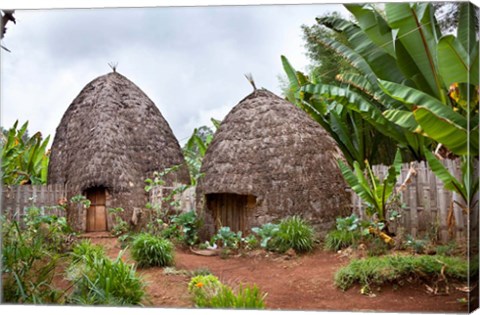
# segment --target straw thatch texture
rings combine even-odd
[[[189,177],[181,149],[168,124],[155,105],[140,88],[119,73],[113,72],[97,78],[88,84],[74,100],[65,113],[57,129],[51,152],[48,177],[49,183],[67,184],[69,188],[68,197],[84,193],[88,188],[103,187],[108,191],[107,207],[121,207],[125,208],[124,219],[129,220],[135,207],[143,208],[147,201],[147,195],[144,190],[144,180],[155,171],[180,164],[184,165],[174,178],[170,178],[169,182],[175,181],[189,183]],[[84,227],[83,214],[69,212],[69,217],[78,228]]]
[[[254,208],[248,215],[248,228],[296,214],[301,216],[320,226],[330,225],[336,216],[345,213],[349,206],[349,195],[346,191],[346,185],[337,164],[337,159],[341,158],[341,152],[326,131],[304,112],[292,104],[264,89],[256,90],[233,108],[223,121],[206,153],[201,170],[205,175],[197,185],[197,201],[199,209],[205,209],[203,214],[208,234],[214,233],[214,216],[207,207],[209,194],[234,194],[256,196]]]

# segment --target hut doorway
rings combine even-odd
[[[220,194],[206,194],[207,207],[212,213],[215,224],[215,229],[218,230],[219,228],[228,226],[233,232],[242,231],[243,235],[250,231],[249,218],[250,210],[255,207],[256,197],[251,195],[241,195],[235,194],[224,193]]]
[[[87,221],[86,231],[89,232],[107,231],[107,224],[106,201],[106,192],[105,188],[93,188],[86,191],[86,197],[90,200],[91,204],[87,211]]]

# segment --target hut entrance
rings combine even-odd
[[[225,194],[210,194],[206,195],[207,207],[212,213],[215,224],[215,229],[217,230],[223,226],[228,226],[233,232],[242,231],[243,234],[248,233],[250,229],[248,217],[251,212],[250,209],[254,208],[256,201],[256,197],[251,195]]]
[[[87,210],[87,224],[86,231],[89,232],[106,231],[107,229],[106,201],[106,190],[103,188],[94,188],[86,191],[86,197],[91,201],[91,205]]]

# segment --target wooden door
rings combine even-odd
[[[107,229],[106,203],[106,194],[105,189],[101,188],[93,189],[87,191],[87,199],[91,200],[91,204],[87,211],[87,232],[106,231]]]
[[[228,226],[234,232],[240,231],[244,234],[248,234],[250,229],[248,215],[252,212],[248,210],[254,205],[255,197],[247,195],[227,194],[209,194],[207,197],[207,207],[212,212],[215,224],[215,229],[217,230],[221,227]]]

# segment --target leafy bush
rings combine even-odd
[[[54,271],[61,256],[57,253],[50,251],[44,237],[35,235],[34,231],[30,228],[26,230],[21,230],[17,222],[4,221],[3,225],[2,234],[3,241],[2,256],[2,270],[3,302],[8,303],[30,303],[34,304],[55,303],[59,302],[61,295],[59,290],[55,289],[52,285]]]
[[[141,302],[145,295],[145,285],[140,277],[137,276],[134,266],[126,264],[121,260],[123,253],[122,251],[115,260],[108,259],[101,251],[94,250],[93,247],[89,250],[85,250],[88,254],[79,259],[69,267],[69,274],[68,278],[74,283],[74,290],[68,302],[72,304],[91,305],[141,305]],[[89,247],[84,244],[84,248]]]
[[[131,253],[133,258],[140,267],[161,266],[169,266],[173,264],[174,260],[174,245],[168,240],[144,233],[136,235],[132,243]]]
[[[411,275],[422,276],[426,275],[434,277],[439,277],[442,273],[442,268],[444,268],[443,272],[445,276],[462,280],[466,280],[468,276],[468,266],[467,261],[455,257],[435,256],[397,256],[370,257],[351,261],[348,265],[340,269],[335,275],[335,285],[344,291],[357,282],[363,286],[367,286],[371,284],[382,284],[388,282],[401,280],[403,278]]]
[[[189,292],[194,295],[194,302],[197,307],[212,308],[231,308],[254,309],[261,309],[265,308],[264,301],[266,294],[262,294],[258,287],[255,285],[246,287],[240,286],[236,292],[230,287],[221,283],[218,278],[212,275],[208,275],[206,276],[198,276],[191,279],[188,288]]]
[[[197,216],[195,211],[191,211],[172,217],[171,221],[176,227],[178,232],[177,239],[186,245],[191,246],[197,243],[199,239],[197,232],[200,225],[200,221]]]
[[[72,231],[64,219],[56,216],[42,215],[40,209],[33,206],[28,209],[23,224],[24,228],[21,228],[18,222],[9,220],[1,217],[2,229],[2,268],[3,302],[12,303],[33,303],[37,304],[50,303],[60,303],[63,297],[60,291],[55,288],[52,284],[55,268],[64,255],[60,252],[67,250],[70,244],[68,234]]]
[[[278,231],[272,240],[272,248],[280,252],[284,252],[291,248],[295,250],[296,252],[301,253],[309,252],[313,250],[314,240],[314,229],[304,220],[297,216],[293,216],[280,221],[278,227]]]
[[[260,239],[260,246],[265,249],[272,249],[269,245],[270,240],[276,236],[278,234],[279,228],[278,224],[269,223],[265,223],[267,224],[264,224],[260,227],[255,227],[251,229],[253,233],[257,235]]]

